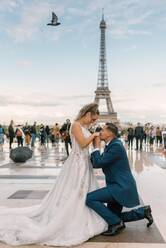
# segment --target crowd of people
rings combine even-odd
[[[155,126],[150,123],[145,124],[144,126],[139,123],[135,126],[132,124],[131,124],[125,129],[122,132],[124,136],[125,141],[128,145],[128,149],[133,149],[134,139],[135,141],[135,149],[138,150],[142,151],[143,146],[143,142],[146,145],[152,146],[155,144],[156,146],[160,146],[164,145],[165,150],[166,148],[166,129],[163,127],[159,126]]]
[[[17,142],[17,146],[28,146],[35,147],[36,140],[38,139],[41,147],[44,147],[50,143],[52,143],[52,146],[58,146],[60,141],[64,142],[66,150],[67,155],[69,155],[69,146],[72,147],[71,140],[69,132],[71,126],[71,122],[68,118],[63,125],[56,123],[52,126],[42,124],[38,125],[35,121],[33,125],[29,125],[27,122],[25,125],[15,125],[12,119],[8,127],[3,127],[0,123],[0,149],[2,152],[4,143],[5,137],[9,140],[9,147],[11,150],[13,142]],[[155,144],[158,146],[164,145],[165,150],[166,148],[166,131],[164,135],[163,134],[166,129],[160,126],[155,126],[150,123],[143,125],[137,122],[137,125],[130,124],[126,127],[119,128],[119,136],[123,138],[128,145],[128,149],[134,149],[142,151],[143,145],[144,144],[152,146]],[[100,125],[95,129],[98,131],[100,131],[102,127]],[[92,129],[89,131],[93,132],[94,130]]]
[[[125,143],[128,147],[128,149],[133,149],[142,151],[143,147],[143,144],[149,146],[147,145],[151,146],[156,145],[157,147],[164,146],[165,152],[166,150],[166,127],[157,125],[154,125],[150,123],[144,124],[146,125],[140,125],[142,124],[138,122],[136,125],[129,123],[131,124],[124,125],[119,127],[119,135],[118,133],[119,138],[123,139]],[[102,129],[102,125],[98,125],[95,131],[99,131]],[[94,130],[92,129],[91,131],[93,132]]]
[[[45,147],[47,144],[52,143],[52,146],[58,146],[58,144],[60,140],[65,143],[66,151],[68,155],[69,153],[69,146],[71,146],[71,141],[69,133],[71,123],[69,119],[67,119],[65,123],[62,125],[58,124],[60,123],[56,123],[52,126],[40,124],[39,126],[35,121],[33,125],[29,125],[27,122],[25,125],[15,125],[13,119],[10,123],[8,127],[0,125],[0,150],[3,151],[3,146],[6,138],[8,141],[9,145],[9,149],[13,149],[13,143],[15,143],[16,142],[18,147],[21,146],[28,146],[32,148],[35,147],[35,144],[38,139],[39,142],[41,147]]]

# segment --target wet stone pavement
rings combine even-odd
[[[118,248],[157,247],[166,247],[166,166],[166,157],[162,152],[162,147],[153,147],[153,148],[144,145],[142,152],[133,150],[129,150],[126,148],[130,163],[131,168],[136,180],[142,203],[147,205],[151,205],[155,222],[153,226],[149,229],[146,228],[146,221],[142,221],[126,224],[127,227],[124,232],[117,236],[113,237],[104,237],[100,235],[79,246],[80,247],[114,247]],[[34,149],[33,157],[25,163],[19,163],[17,164],[10,160],[9,153],[8,144],[5,145],[3,152],[0,152],[0,206],[17,207],[21,207],[39,204],[52,187],[61,170],[61,168],[67,156],[65,151],[64,144],[60,143],[58,146],[54,147],[50,144],[44,148],[40,148],[38,143]],[[101,170],[94,170],[95,173],[101,187],[104,186],[104,176]],[[1,243],[0,247],[11,247]],[[34,245],[30,247],[40,247]]]

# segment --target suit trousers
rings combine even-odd
[[[94,191],[87,194],[86,205],[92,209],[105,220],[108,224],[108,225],[112,225],[120,223],[121,221],[125,222],[129,222],[136,221],[144,219],[144,208],[142,207],[125,212],[122,212],[123,206],[119,203],[112,197],[111,190],[106,187]],[[107,203],[107,207],[105,204],[103,203]]]
[[[133,137],[134,139],[133,135],[128,135],[128,145],[130,148],[130,145],[132,149],[133,146]]]
[[[136,137],[136,150],[138,150],[139,148],[138,149],[138,144],[140,144],[140,151],[141,149],[142,151],[142,146],[143,138],[141,137]]]

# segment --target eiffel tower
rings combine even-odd
[[[106,104],[106,107],[107,111],[105,112],[100,112],[100,114],[98,122],[111,122],[118,125],[117,114],[114,110],[113,105],[111,99],[109,87],[108,82],[107,68],[106,57],[106,44],[105,35],[106,27],[106,23],[104,19],[104,15],[102,12],[102,19],[100,23],[101,34],[100,45],[100,51],[99,64],[98,77],[97,88],[95,92],[95,101],[99,106],[100,109],[100,100],[104,100]]]

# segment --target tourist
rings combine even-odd
[[[3,151],[4,139],[4,133],[5,135],[4,129],[0,123],[0,151]]]
[[[140,149],[141,152],[142,150],[142,144],[144,135],[144,131],[143,128],[140,123],[137,123],[137,126],[136,126],[134,135],[136,139],[136,150]]]
[[[151,125],[149,132],[150,142],[150,146],[153,146],[155,138],[155,133],[156,135],[155,128],[152,126]]]
[[[17,139],[18,147],[21,146],[23,146],[23,143],[24,133],[21,127],[21,125],[18,125],[16,129],[15,135]]]
[[[128,129],[127,128],[128,136],[128,148],[131,149],[129,148],[133,149],[133,145],[134,133],[134,129],[131,123]]]
[[[157,146],[160,145],[162,145],[162,132],[159,126],[156,128],[156,142]]]
[[[54,141],[56,145],[57,146],[59,142],[60,134],[60,127],[58,123],[55,123],[54,127],[53,128]]]
[[[66,120],[66,121],[62,126],[60,130],[61,136],[62,136],[62,140],[64,140],[65,144],[66,152],[69,157],[69,144],[71,148],[72,147],[70,135],[69,131],[71,126],[71,123],[69,119]]]
[[[148,124],[145,124],[144,131],[144,140],[146,145],[149,145],[150,143],[150,127],[151,127],[150,123],[146,123]]]
[[[148,130],[148,123],[146,123],[144,127],[144,135],[143,140],[145,144],[147,144]]]
[[[54,132],[53,128],[50,129],[51,136],[50,137],[52,145],[53,147],[55,145],[55,141]]]
[[[13,124],[14,123],[12,119],[8,128],[8,132],[9,142],[9,149],[13,148],[12,147],[13,141],[14,141],[15,133],[14,129]]]
[[[163,137],[164,149],[165,153],[166,151],[166,132],[164,132]]]
[[[47,124],[45,130],[46,137],[46,141],[47,145],[49,144],[50,136],[50,128]]]
[[[31,125],[30,131],[31,137],[31,147],[34,147],[35,146],[35,142],[37,134],[37,130],[36,123],[35,121],[32,127]]]
[[[26,124],[23,128],[24,133],[25,137],[25,143],[28,147],[30,144],[31,138],[30,127],[27,122]]]
[[[41,147],[44,147],[45,145],[46,137],[46,133],[45,128],[43,124],[41,124],[40,127],[39,131],[40,143]]]

